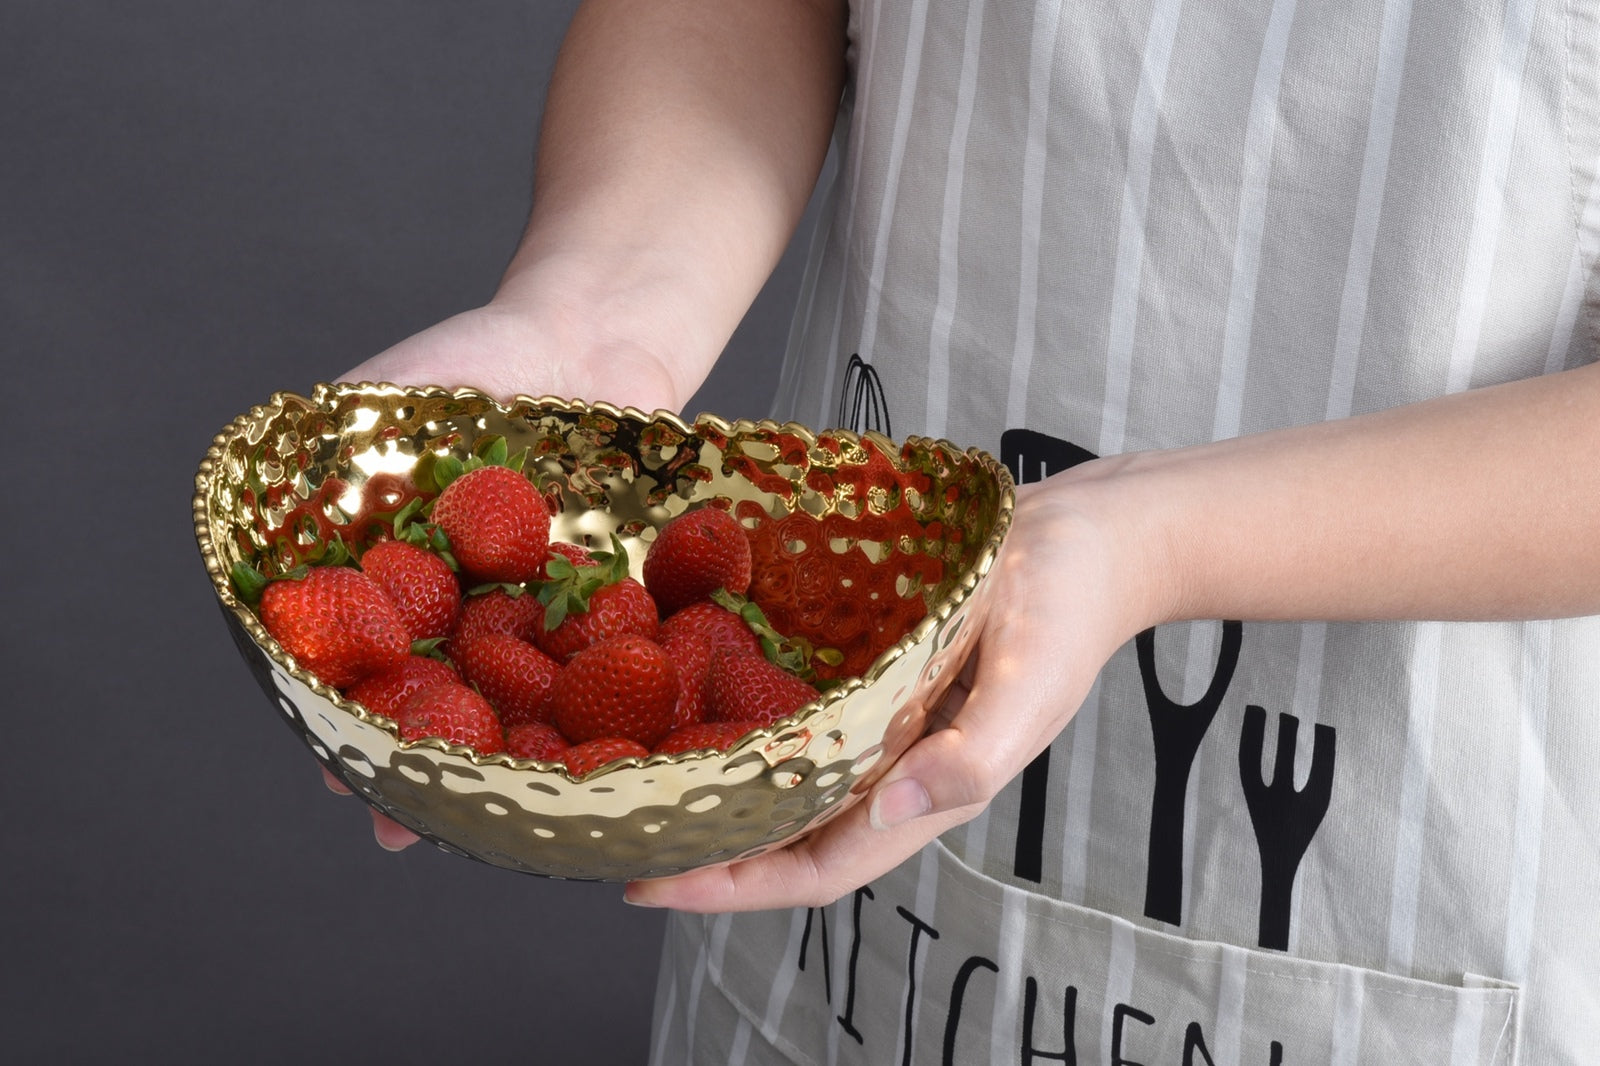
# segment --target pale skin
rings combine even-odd
[[[1186,448],[1101,458],[1020,490],[1014,526],[994,575],[996,610],[932,731],[898,760],[864,802],[797,844],[744,862],[628,886],[629,902],[707,913],[826,903],[886,872],[943,832],[974,817],[1071,719],[1106,660],[1143,628],[1205,617],[1253,620],[1510,619],[1600,614],[1600,363],[1563,373],[1484,388],[1373,414]],[[348,373],[347,378],[473,385],[499,395],[548,393],[675,410],[687,402],[783,249],[822,163],[844,74],[843,5],[785,0],[745,3],[590,0],[574,22],[551,89],[529,228],[494,300],[394,346]],[[375,834],[390,849],[416,840],[408,831],[379,817]]]

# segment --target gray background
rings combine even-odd
[[[645,1055],[661,915],[622,906],[618,887],[541,881],[418,847],[396,857],[376,847],[360,802],[327,794],[311,759],[277,717],[232,649],[194,547],[188,508],[195,468],[217,429],[278,389],[305,390],[412,332],[488,298],[525,218],[537,117],[553,57],[573,2],[73,2],[6,0],[0,7],[0,337],[7,379],[4,657],[6,872],[0,879],[0,1035],[8,1062],[428,1062],[447,1055],[479,1062],[637,1062]],[[793,248],[691,411],[764,415],[799,263]]]

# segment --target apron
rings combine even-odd
[[[851,12],[852,86],[842,106],[830,197],[812,252],[773,414],[811,424],[934,436],[991,450],[1028,483],[1094,455],[1177,446],[1375,410],[1593,361],[1600,131],[1595,3],[1380,0],[1065,2],[1061,0],[880,0]],[[1508,623],[1198,623],[1161,627],[1117,652],[1068,729],[983,814],[878,881],[823,909],[671,919],[657,996],[656,1062],[1223,1064],[1571,1064],[1600,1062],[1600,618]]]

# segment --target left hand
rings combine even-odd
[[[1122,530],[1099,523],[1082,504],[1101,494],[1093,462],[1019,491],[1014,523],[990,581],[992,605],[972,655],[929,725],[931,730],[892,766],[864,799],[826,826],[790,845],[741,862],[628,885],[627,902],[702,913],[827,904],[890,870],[942,833],[975,817],[1070,722],[1108,657],[1146,623],[1146,598],[1129,586],[1140,570],[1131,566]]]

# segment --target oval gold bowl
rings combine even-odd
[[[194,526],[200,552],[234,640],[263,690],[320,761],[374,807],[444,849],[512,870],[560,878],[615,881],[666,875],[754,855],[792,840],[847,809],[926,728],[928,718],[969,652],[986,600],[986,582],[1011,522],[1015,496],[1009,471],[986,453],[917,437],[898,445],[881,436],[703,416],[693,421],[599,403],[521,398],[507,407],[476,391],[361,384],[318,385],[308,397],[280,392],[218,433],[195,477]],[[604,547],[614,532],[628,548],[636,577],[654,532],[678,513],[714,500],[734,507],[757,545],[757,600],[778,629],[842,650],[846,677],[788,719],[749,734],[730,750],[623,759],[576,781],[557,764],[478,754],[436,739],[402,743],[392,720],[370,712],[303,670],[267,633],[230,587],[229,568],[242,561],[270,573],[291,567],[318,537],[333,532],[359,544],[415,491],[411,478],[419,460],[451,452],[465,459],[478,441],[497,436],[521,450],[554,504],[553,538]]]

